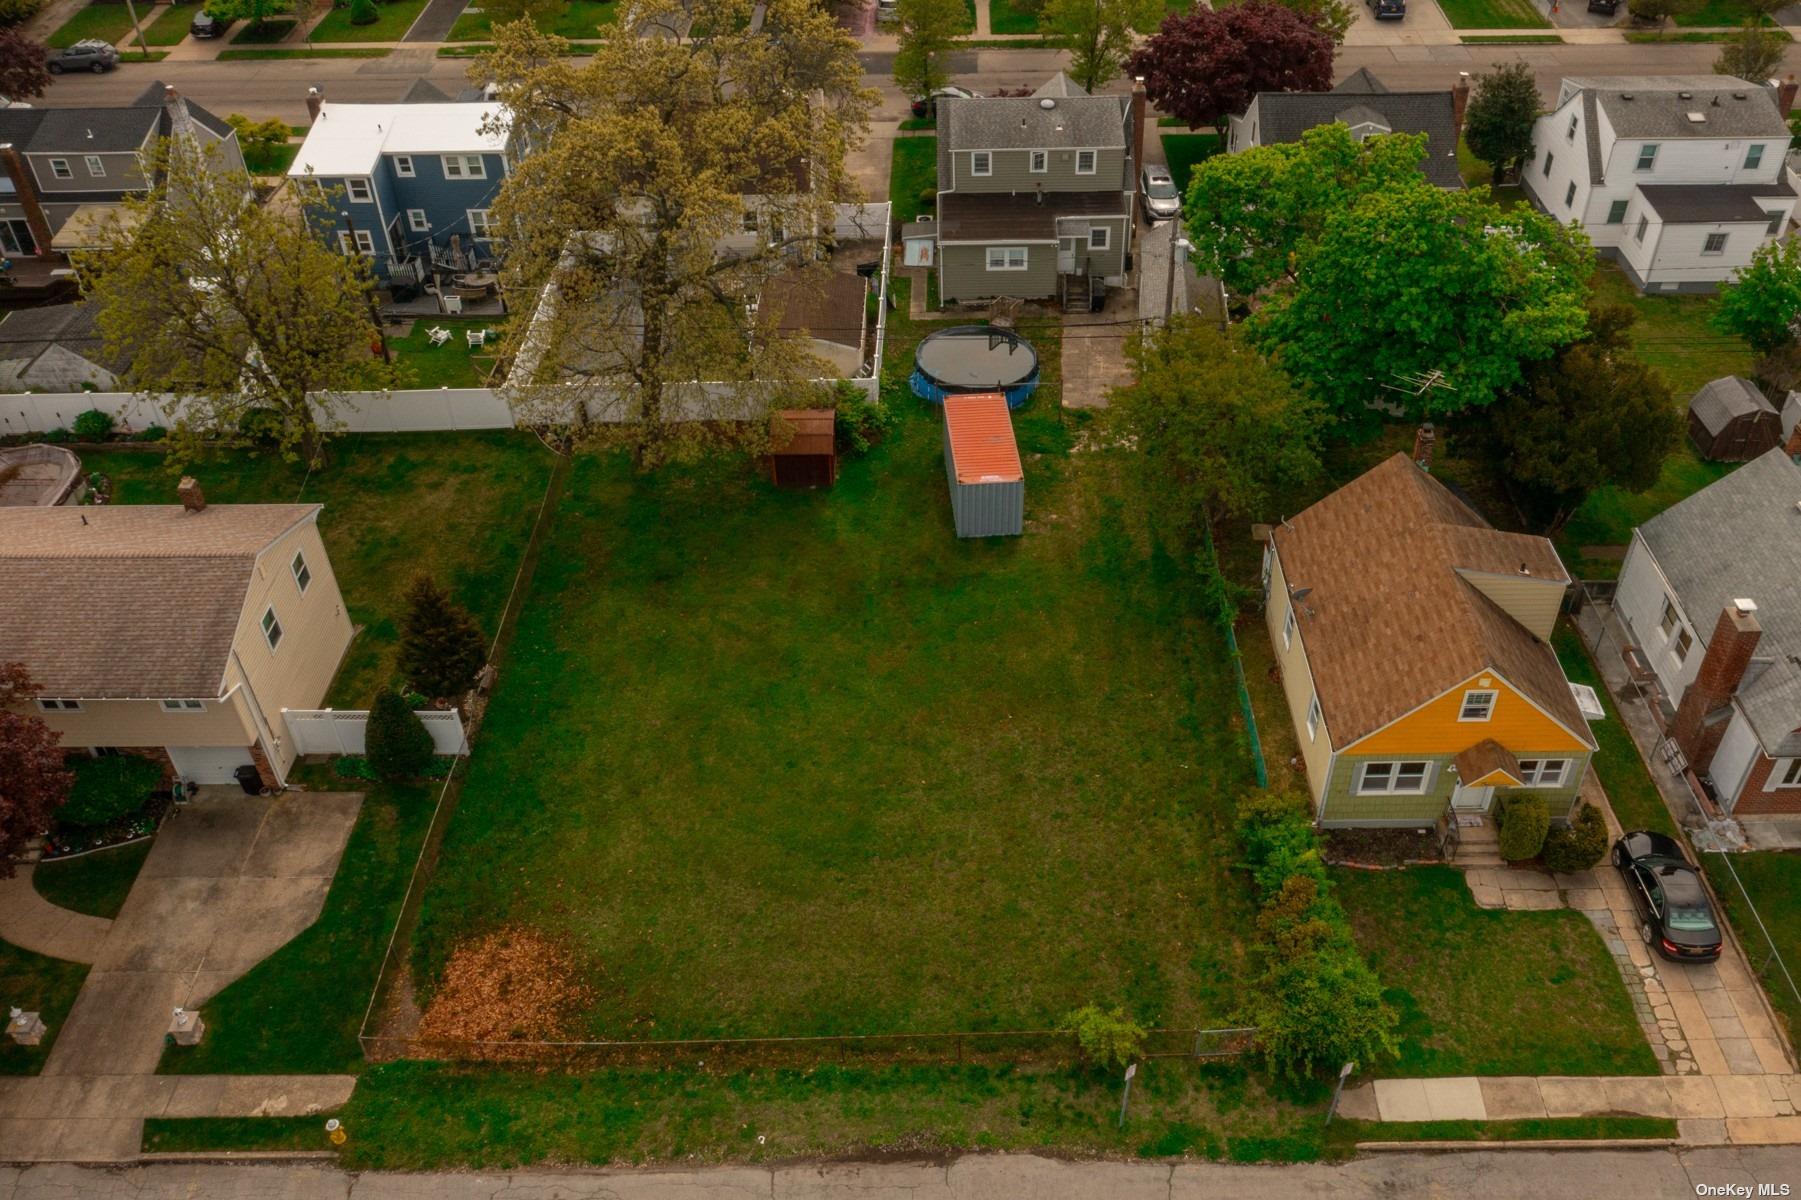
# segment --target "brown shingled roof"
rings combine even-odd
[[[1397,453],[1279,527],[1272,534],[1289,588],[1311,590],[1300,604],[1299,630],[1333,743],[1342,749],[1480,673],[1492,670],[1584,741],[1592,741],[1553,650],[1459,575],[1459,571],[1513,575],[1523,567],[1532,576],[1567,583],[1568,575],[1547,539],[1498,531],[1406,456]]]
[[[0,509],[0,641],[0,661],[23,661],[46,696],[81,699],[128,698],[204,698],[218,695],[257,555],[273,541],[318,512],[319,505],[222,505],[191,513],[179,506],[115,506]]]

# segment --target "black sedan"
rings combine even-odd
[[[1648,831],[1635,831],[1624,834],[1613,846],[1612,862],[1622,875],[1640,919],[1640,936],[1666,960],[1681,962],[1711,962],[1718,959],[1723,941],[1708,895],[1695,868],[1688,863],[1679,844],[1668,836]]]

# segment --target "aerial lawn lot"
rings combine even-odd
[[[915,220],[924,207],[929,217],[934,204],[937,181],[936,136],[898,137],[893,144],[890,184],[890,197],[895,221],[906,222]],[[934,193],[930,203],[924,203],[924,196],[928,190]]]
[[[1513,29],[1548,28],[1550,23],[1541,15],[1532,0],[1439,0],[1440,6],[1449,23],[1456,29]]]
[[[951,529],[937,410],[897,394],[904,423],[871,456],[845,462],[834,490],[778,494],[740,464],[639,477],[620,459],[578,455],[425,902],[414,973],[426,996],[459,939],[520,922],[564,939],[586,963],[598,996],[573,1032],[604,1039],[1042,1029],[1089,1000],[1123,1005],[1147,1025],[1223,1024],[1232,1012],[1248,905],[1243,882],[1232,874],[1231,802],[1248,778],[1226,666],[1216,640],[1181,608],[1173,568],[1136,541],[1119,460],[1105,453],[1068,454],[1072,437],[1044,392],[1015,417],[1029,483],[1024,537],[959,543]]]
[[[377,688],[395,681],[394,655],[403,591],[415,570],[428,570],[468,608],[491,636],[496,629],[548,479],[552,457],[529,433],[499,432],[345,436],[332,442],[331,463],[313,472],[268,453],[226,451],[187,468],[203,485],[209,502],[269,503],[322,502],[321,531],[353,623],[360,627],[326,701],[335,708],[366,707]],[[115,503],[172,503],[175,483],[159,450],[123,449],[84,453],[84,468],[103,472],[115,481]]]
[[[151,838],[144,838],[126,845],[67,858],[40,862],[33,871],[32,882],[36,891],[53,905],[89,915],[110,919],[118,915],[151,847]]]
[[[1654,1075],[1659,1068],[1637,1024],[1619,971],[1592,924],[1574,911],[1515,912],[1479,909],[1460,871],[1447,867],[1416,867],[1401,871],[1337,870],[1332,876],[1362,946],[1400,1017],[1401,1058],[1378,1068],[1383,1074],[1403,1077],[1477,1075]]]
[[[541,31],[573,40],[592,39],[599,37],[601,28],[614,22],[617,15],[617,0],[571,0],[557,7],[555,12],[534,18]],[[459,16],[447,40],[454,42],[487,41],[493,36],[491,15],[475,4]]]

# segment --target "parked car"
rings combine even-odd
[[[222,36],[232,23],[227,19],[221,18],[204,10],[195,17],[190,26],[190,34],[197,39],[210,39]]]
[[[1639,917],[1641,937],[1665,959],[1680,962],[1713,962],[1721,955],[1722,937],[1706,890],[1695,867],[1687,861],[1679,844],[1672,838],[1650,831],[1626,832],[1612,848],[1612,864],[1620,871]]]
[[[1587,11],[1611,16],[1615,14],[1619,6],[1619,0],[1587,0]]]
[[[120,56],[114,46],[100,39],[84,39],[68,47],[49,50],[46,65],[52,75],[74,70],[90,70],[95,73],[101,73],[116,67]]]
[[[1403,19],[1406,13],[1405,0],[1365,0],[1375,19],[1379,20],[1388,19]]]
[[[1141,173],[1140,192],[1143,207],[1147,219],[1154,223],[1175,218],[1181,213],[1181,199],[1168,169],[1158,165],[1147,165]]]

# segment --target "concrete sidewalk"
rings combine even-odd
[[[11,878],[0,880],[0,940],[42,955],[90,964],[97,961],[113,924],[111,920],[82,914],[52,904],[38,893],[33,882],[36,864],[20,863]]]

